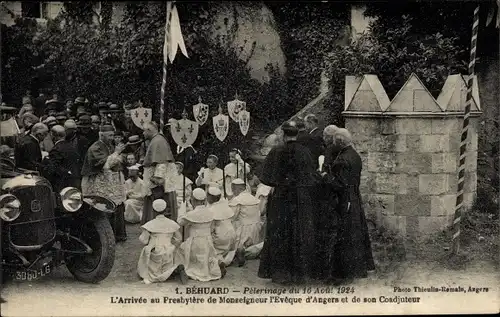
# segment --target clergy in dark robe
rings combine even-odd
[[[323,131],[317,127],[319,122],[317,118],[314,114],[308,114],[304,119],[306,130],[307,136],[305,139],[307,143],[306,147],[308,147],[311,152],[312,157],[315,163],[315,167],[318,168],[318,159],[320,155],[324,152]]]
[[[65,140],[66,133],[64,127],[59,125],[56,125],[51,128],[51,134],[54,145],[45,161],[47,173],[47,177],[50,181],[55,191],[59,192],[66,187],[73,187],[80,188],[81,186],[80,171],[80,164],[78,164],[80,158],[76,149],[71,142]]]
[[[298,130],[294,121],[285,123],[282,127],[284,143],[273,148],[269,153],[264,163],[260,179],[263,184],[274,187],[274,191],[269,197],[267,212],[267,221],[266,234],[258,274],[262,278],[271,278],[274,283],[299,283],[306,282],[311,276],[312,263],[314,259],[314,209],[316,208],[312,193],[315,189],[316,181],[314,166],[309,150],[296,141]]]
[[[152,204],[155,199],[164,199],[167,203],[165,214],[169,219],[177,220],[177,206],[175,181],[177,173],[177,168],[174,162],[174,158],[169,144],[165,136],[159,133],[158,128],[155,122],[150,122],[144,125],[144,139],[150,140],[148,145],[143,163],[144,171],[143,177],[144,201],[144,208],[141,221],[142,225],[153,219],[153,214]]]
[[[314,278],[325,280],[329,277],[328,259],[332,251],[330,245],[332,238],[332,234],[335,234],[335,226],[337,225],[336,214],[331,212],[336,208],[338,199],[337,194],[327,182],[320,181],[315,192],[317,201],[319,206],[315,211],[315,220],[316,258],[314,270]],[[319,166],[320,172],[328,170],[336,158],[339,151],[337,146],[334,142],[334,135],[339,128],[334,125],[328,125],[323,131],[323,139],[326,146],[323,156],[323,164]]]
[[[335,134],[335,144],[339,147],[340,151],[331,166],[326,166],[326,170],[322,174],[324,181],[337,193],[338,201],[335,207],[331,210],[330,217],[336,219],[337,223],[331,233],[330,256],[326,267],[330,268],[330,280],[335,284],[348,282],[355,278],[367,277],[367,272],[375,269],[367,223],[359,189],[362,166],[361,158],[352,146],[351,135],[346,129],[338,129]]]
[[[43,172],[42,155],[40,143],[48,134],[48,129],[46,125],[42,123],[35,123],[31,128],[30,133],[27,134],[21,137],[20,142],[16,145],[15,152],[15,159],[16,167],[20,168],[34,171]]]
[[[125,181],[122,169],[122,153],[124,146],[113,146],[114,136],[114,128],[110,125],[103,125],[99,135],[100,139],[90,146],[85,157],[81,173],[82,177],[82,181],[81,186],[83,195],[86,196],[96,195],[108,198],[114,202],[116,206],[115,212],[111,214],[110,221],[117,242],[123,241],[127,240],[124,216],[124,201],[126,200],[125,189]]]

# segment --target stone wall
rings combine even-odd
[[[461,101],[450,98],[439,98],[440,104],[434,99],[416,76],[412,75],[408,81],[387,107],[387,96],[377,78],[365,76],[357,80],[348,79],[345,83],[358,85],[358,88],[346,87],[353,95],[345,99],[350,101],[343,114],[346,120],[346,128],[352,132],[355,146],[363,159],[363,169],[361,181],[361,191],[367,216],[378,224],[395,231],[406,237],[418,238],[441,231],[451,224],[454,212],[457,189],[459,152],[463,115],[459,108],[455,108],[452,103]],[[465,175],[464,205],[467,209],[472,206],[476,190],[477,136],[479,110],[478,103],[473,106],[474,112],[470,124]],[[456,85],[448,89],[459,89],[461,85]],[[374,111],[374,105],[378,105],[378,111]]]

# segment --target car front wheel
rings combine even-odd
[[[77,280],[87,283],[97,283],[105,279],[111,271],[114,263],[115,253],[115,238],[110,223],[106,217],[99,217],[98,219],[80,224],[74,227],[71,234],[87,243],[91,247],[92,252],[88,254],[76,255],[68,255],[65,260],[66,265],[68,269]],[[81,246],[77,248],[82,249]]]

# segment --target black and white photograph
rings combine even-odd
[[[500,0],[334,1],[0,1],[0,80],[0,315],[5,316],[260,316],[467,314],[499,313],[500,305],[499,281],[500,101]]]

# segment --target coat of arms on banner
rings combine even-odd
[[[144,125],[147,123],[151,122],[152,118],[152,109],[149,108],[139,107],[134,109],[131,112],[131,118],[134,124],[138,127],[142,129],[144,129]]]
[[[203,104],[200,96],[199,100],[199,103],[193,106],[193,112],[195,120],[197,121],[199,125],[203,125],[207,121],[209,113],[209,107],[207,104]]]
[[[228,134],[229,126],[229,117],[226,115],[222,114],[222,109],[223,108],[219,107],[219,114],[213,117],[213,123],[214,131],[216,136],[220,141],[224,141]]]
[[[237,122],[239,121],[238,116],[240,112],[240,111],[244,109],[246,105],[246,102],[239,100],[237,96],[235,99],[235,100],[227,102],[228,110],[228,112],[230,116],[233,121]]]
[[[199,126],[197,122],[193,121],[184,118],[180,120],[172,120],[170,126],[170,130],[172,137],[178,146],[182,147],[186,147],[192,145],[195,141],[197,137],[199,129]]]
[[[250,113],[246,110],[244,109],[240,111],[239,116],[239,125],[241,133],[245,136],[247,135],[249,129],[250,119]]]

